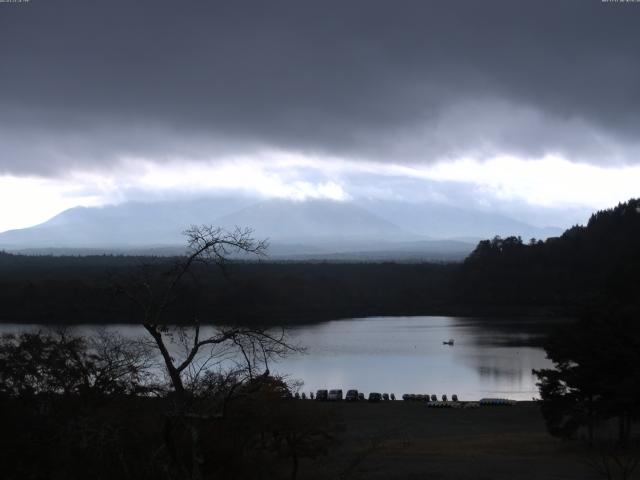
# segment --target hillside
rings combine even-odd
[[[638,304],[638,293],[640,289],[640,248],[640,199],[632,199],[613,208],[593,213],[586,226],[574,226],[558,237],[527,244],[517,237],[498,238],[482,241],[465,261],[461,270],[456,296],[463,301],[479,304],[505,304],[514,305],[537,304],[549,304],[574,307],[606,302]]]
[[[0,248],[18,250],[40,248],[61,248],[104,249],[108,246],[112,249],[169,246],[179,246],[185,244],[181,232],[191,224],[212,223],[216,219],[237,209],[245,207],[252,202],[240,197],[213,197],[213,198],[151,203],[135,202],[99,207],[77,207],[64,211],[44,223],[28,228],[0,233]]]

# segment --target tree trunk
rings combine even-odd
[[[630,440],[631,420],[631,416],[630,412],[626,411],[625,411],[623,415],[624,422],[623,427],[623,431],[624,435],[623,440],[623,447],[625,447],[626,448],[629,444]]]
[[[155,326],[146,324],[143,327],[150,333],[159,349],[163,358],[167,371],[170,377],[173,388],[179,399],[183,401],[185,394],[185,390],[180,373],[174,365],[170,354],[166,346],[162,337],[162,333],[157,330]]]
[[[627,412],[623,412],[618,416],[619,432],[619,439],[618,437],[620,447],[626,448],[628,442],[627,419]]]
[[[292,465],[291,478],[292,480],[296,480],[297,476],[298,468],[298,458],[296,450],[294,448],[291,453],[292,457]]]
[[[291,476],[291,480],[296,480],[297,476],[298,468],[298,456],[296,446],[296,442],[295,438],[291,438],[290,436],[286,435],[285,437],[286,443],[290,453],[292,462]]]
[[[201,480],[203,476],[201,465],[202,465],[202,455],[200,449],[200,441],[198,427],[194,423],[194,419],[189,420],[189,428],[191,436],[191,447],[192,459],[191,478],[195,480]]]
[[[593,405],[593,397],[590,395],[588,405],[588,425],[587,423],[588,431],[588,446],[590,449],[593,445],[594,437],[594,429],[595,417]]]

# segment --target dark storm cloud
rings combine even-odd
[[[138,155],[159,159],[176,154],[196,158],[269,147],[396,162],[425,161],[468,154],[483,155],[509,153],[527,156],[561,153],[576,161],[631,162],[639,144],[635,137],[640,120],[640,4],[603,3],[599,0],[510,1],[241,1],[71,1],[34,0],[20,4],[0,4],[0,172],[51,172],[70,167],[107,166],[119,156]]]

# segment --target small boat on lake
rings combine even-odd
[[[454,345],[454,339],[450,339],[447,341],[442,341],[443,345],[447,345],[452,346]]]

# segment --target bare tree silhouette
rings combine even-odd
[[[173,411],[168,414],[165,426],[165,439],[171,457],[178,463],[181,455],[178,451],[176,430],[184,428],[188,433],[191,464],[182,472],[193,478],[202,478],[203,459],[200,439],[203,425],[224,417],[227,405],[232,399],[259,391],[270,375],[269,362],[273,359],[303,350],[289,342],[284,329],[239,326],[203,325],[197,317],[189,318],[181,325],[169,325],[164,316],[177,297],[180,284],[188,277],[198,280],[194,267],[199,264],[225,269],[230,258],[238,255],[265,256],[267,242],[254,240],[252,229],[239,229],[229,232],[214,226],[193,226],[184,232],[187,238],[187,256],[179,260],[169,271],[161,272],[146,265],[141,266],[140,275],[117,282],[117,291],[126,296],[137,308],[141,324],[148,333],[161,356],[173,395]]]

